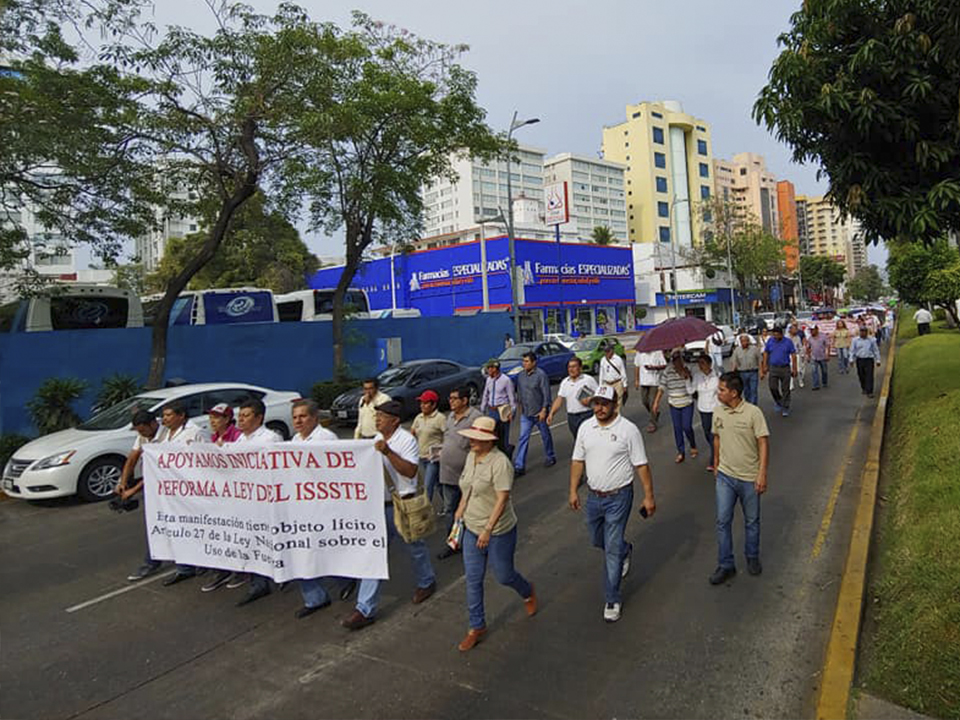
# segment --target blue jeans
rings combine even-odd
[[[812,360],[813,366],[812,375],[813,373],[813,388],[815,389],[819,388],[822,384],[825,388],[828,384],[828,360]]]
[[[718,566],[727,569],[735,568],[732,534],[732,522],[736,503],[739,499],[743,511],[745,523],[745,557],[750,558],[759,558],[760,550],[760,497],[756,492],[754,482],[747,482],[718,472],[716,482],[716,501],[717,509],[716,530],[718,545]]]
[[[572,435],[574,440],[576,440],[580,425],[589,418],[593,417],[593,413],[589,410],[584,412],[574,413],[568,413],[567,417],[568,423],[568,427]]]
[[[437,582],[430,561],[428,548],[425,541],[419,540],[412,543],[405,543],[399,535],[394,522],[392,504],[386,504],[385,509],[388,542],[395,537],[399,539],[409,551],[415,579],[418,588],[426,588]],[[382,581],[378,579],[362,579],[359,584],[356,608],[366,617],[373,617],[376,613],[378,608]]]
[[[695,437],[692,425],[694,406],[691,404],[682,408],[677,408],[671,405],[670,411],[674,434],[676,447],[679,454],[685,455],[684,434],[689,442],[691,449],[696,449],[696,444]]]
[[[743,384],[743,399],[755,405],[758,403],[758,385],[759,381],[758,374],[758,370],[741,370],[739,375]]]
[[[455,511],[458,507],[462,497],[462,492],[459,485],[445,484],[440,483],[438,487],[442,503],[442,511],[447,520],[446,529],[446,533],[448,536],[453,527]]]
[[[622,563],[630,548],[624,537],[626,525],[632,508],[634,492],[632,483],[613,495],[602,498],[589,490],[586,505],[586,521],[593,545],[604,550],[604,582],[606,603],[617,603],[622,601],[620,591]]]
[[[330,597],[319,578],[312,579],[302,579],[299,583],[304,606],[310,608],[322,606],[331,602]]]
[[[710,460],[709,464],[712,468],[714,464],[714,454],[712,426],[713,412],[699,412],[703,433],[706,439],[710,454]]]
[[[515,525],[511,530],[500,535],[492,535],[487,548],[480,550],[476,545],[478,536],[468,529],[464,527],[463,554],[469,624],[470,629],[480,629],[485,627],[484,599],[484,581],[488,559],[492,566],[495,577],[499,583],[515,590],[521,598],[526,599],[532,595],[533,590],[531,584],[514,568],[514,559],[517,537],[517,528]]]
[[[520,415],[520,434],[514,460],[515,468],[521,470],[525,469],[527,452],[532,431],[535,426],[539,429],[544,448],[544,452],[548,461],[552,462],[556,461],[551,432],[549,426],[545,420],[538,420],[536,416],[530,416]]]
[[[424,459],[420,459],[419,464],[422,475],[425,488],[428,497],[432,502],[434,493],[436,489],[439,479],[439,461],[432,461]]]
[[[841,374],[847,374],[849,371],[849,348],[837,348],[839,369]]]

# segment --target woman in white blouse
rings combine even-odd
[[[697,393],[697,409],[700,415],[703,432],[708,444],[710,455],[710,460],[707,468],[707,472],[713,472],[715,463],[713,442],[712,423],[713,413],[718,403],[717,393],[719,380],[719,376],[713,366],[712,358],[708,355],[699,356],[696,367],[693,371],[691,379],[687,381],[688,391]]]

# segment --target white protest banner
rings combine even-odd
[[[334,576],[388,579],[387,547],[382,460],[371,441],[293,442],[273,445],[147,444],[143,446],[146,523],[151,557],[194,566],[256,573],[283,582],[297,578]]]

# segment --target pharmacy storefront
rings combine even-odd
[[[632,254],[629,247],[550,242],[517,239],[516,247],[521,340],[538,338],[547,333],[564,332],[574,335],[609,334],[635,330],[638,322],[634,287]],[[399,255],[394,258],[391,283],[391,257],[365,262],[353,282],[352,287],[366,291],[372,311],[400,308],[416,308],[424,315],[472,314],[483,310],[509,312],[512,305],[508,240],[504,236],[486,240],[484,249],[479,241]],[[311,288],[336,287],[342,268],[323,268],[310,279]],[[486,303],[484,299],[482,253],[486,256]]]

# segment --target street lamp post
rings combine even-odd
[[[507,161],[507,224],[511,274],[512,305],[514,321],[514,340],[519,343],[520,337],[520,328],[518,283],[514,233],[514,214],[512,202],[512,192],[511,171],[512,159],[508,154]],[[518,121],[517,116],[517,111],[515,111],[509,129],[507,139],[509,143],[515,130],[526,125],[534,124],[539,122],[539,118],[531,118],[526,120]]]

